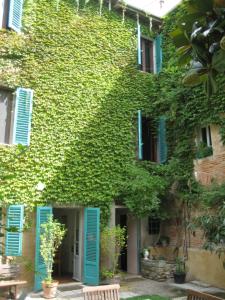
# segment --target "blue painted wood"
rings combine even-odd
[[[22,205],[12,205],[8,207],[7,212],[7,217],[6,223],[7,229],[6,233],[5,250],[5,255],[8,256],[21,256],[22,254],[22,246],[23,228],[24,210],[24,206]]]
[[[141,26],[139,23],[137,26],[137,42],[138,50],[137,48],[138,54],[138,64],[140,68],[142,64],[142,60],[141,45]]]
[[[154,43],[155,47],[155,51],[156,55],[155,54],[156,59],[155,64],[155,70],[157,74],[161,71],[162,67],[162,35],[160,34],[155,38]]]
[[[142,114],[141,110],[138,110],[138,159],[141,160],[143,159],[143,149],[142,134]]]
[[[48,206],[46,207],[37,207],[36,222],[36,239],[35,258],[35,282],[34,291],[38,291],[42,289],[42,282],[46,277],[47,274],[45,264],[42,257],[40,253],[40,241],[41,229],[42,231],[41,225],[47,222],[49,217],[52,213],[52,207]]]
[[[99,258],[100,236],[100,208],[85,208],[84,213],[84,268],[83,283],[90,285],[99,285],[99,265],[100,263]]]
[[[159,119],[158,136],[158,159],[160,163],[165,163],[167,159],[167,150],[166,133],[166,118],[163,116],[162,115]]]
[[[21,144],[29,147],[30,141],[31,122],[32,106],[33,94],[33,90],[30,89],[18,88],[16,92],[15,116],[13,135],[13,144]]]
[[[8,27],[16,31],[16,32],[20,32],[21,31],[22,23],[23,4],[23,0],[9,0],[9,8],[8,23]]]

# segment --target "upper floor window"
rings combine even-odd
[[[141,40],[141,45],[142,61],[141,70],[145,72],[154,73],[154,56],[153,49],[154,49],[153,45],[153,41],[146,39],[142,37]]]
[[[4,89],[0,89],[0,144],[16,144],[29,145],[30,141],[31,118],[32,108],[33,91],[29,89],[18,88],[14,94],[11,90]]]
[[[0,0],[0,29],[3,28],[9,28],[15,30],[16,32],[20,32],[21,31],[22,23],[23,2],[23,1],[24,0]]]
[[[13,129],[14,111],[15,101],[13,100],[13,96],[11,91],[4,90],[0,90],[0,143],[5,144],[12,144],[12,135]]]
[[[149,39],[142,36],[141,33],[141,26],[142,25],[138,24],[137,29],[137,57],[138,65],[139,69],[145,72],[152,73],[158,73],[161,71],[162,67],[162,38],[161,33],[157,35],[154,40]]]
[[[199,128],[197,131],[196,141],[197,151],[196,155],[198,159],[203,158],[209,156],[210,156],[213,154],[212,141],[211,134],[211,130],[210,126],[206,126],[206,127]]]
[[[142,116],[142,113],[139,109],[138,114],[138,157],[140,160],[144,160],[162,163],[166,162],[167,158],[167,153],[166,132],[166,125],[164,117],[160,117],[158,124],[154,124],[150,117]]]

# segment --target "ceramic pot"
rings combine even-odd
[[[144,259],[144,260],[148,260],[149,256],[149,252],[146,248],[146,251],[145,249],[143,253]]]
[[[42,282],[43,294],[44,298],[49,299],[55,298],[56,296],[57,288],[59,283],[58,281],[54,281],[51,283],[47,283],[44,281]]]

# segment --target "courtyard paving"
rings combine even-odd
[[[172,299],[185,297],[187,289],[193,289],[199,291],[217,294],[218,295],[225,295],[225,290],[220,289],[207,285],[197,282],[193,282],[180,285],[176,284],[171,280],[164,282],[157,282],[149,279],[139,278],[134,278],[122,282],[120,292],[120,298],[126,298],[143,295],[157,295],[171,298]],[[83,286],[79,283],[75,283],[71,282],[73,283],[62,284],[59,286],[59,290],[57,295],[56,300],[68,299],[75,300],[83,300],[82,289]],[[25,297],[21,297],[20,299],[33,300],[43,300],[42,293],[31,293]]]

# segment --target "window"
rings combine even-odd
[[[22,22],[23,2],[25,0],[12,0],[14,1],[6,0],[0,0],[0,29],[3,28],[8,28],[12,29],[17,32],[21,32]]]
[[[13,96],[11,91],[4,90],[0,90],[0,143],[3,144],[11,144],[12,142],[13,122],[14,109],[15,103],[13,99]]]
[[[155,235],[160,233],[160,219],[157,219],[150,217],[148,219],[148,233],[151,235]]]
[[[142,61],[141,70],[145,72],[152,73],[154,73],[154,64],[153,47],[153,42],[150,40],[146,39],[142,37],[141,40],[141,45],[142,57]]]
[[[0,0],[0,8],[3,8],[0,11],[0,28],[7,28],[8,20],[9,5],[9,1],[5,0]]]
[[[211,130],[210,126],[206,126],[206,127],[199,128],[197,132],[196,142],[197,150],[196,154],[196,158],[200,159],[206,157],[213,155],[212,141],[211,136]]]
[[[0,144],[16,144],[29,145],[30,139],[31,119],[32,107],[33,91],[29,89],[19,88],[14,93],[10,90],[6,89],[0,89]]]
[[[143,160],[154,161],[152,162],[157,162],[157,135],[153,128],[154,128],[152,123],[150,119],[146,117],[143,117],[142,120],[142,133],[143,153]]]
[[[206,127],[201,128],[201,141],[206,145],[210,147],[211,145],[212,147],[211,132],[210,126],[208,126]]]
[[[138,160],[144,160],[162,163],[165,163],[167,159],[167,153],[166,132],[166,121],[164,116],[159,118],[158,124],[155,124],[149,117],[143,116],[140,109],[138,112]]]

